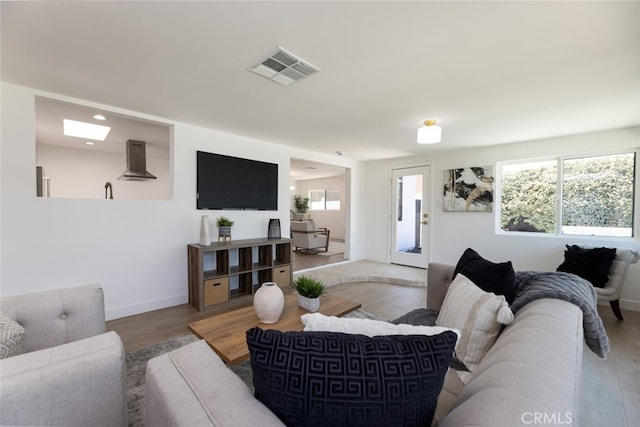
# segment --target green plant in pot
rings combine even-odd
[[[298,293],[298,302],[299,306],[311,312],[315,312],[319,310],[320,305],[320,301],[319,297],[326,292],[326,285],[321,281],[305,276],[300,276],[293,281],[292,286]]]
[[[304,214],[308,211],[309,207],[309,197],[303,197],[300,195],[294,195],[294,201],[296,212],[293,219],[300,220],[304,217]]]
[[[227,236],[230,240],[231,232],[231,228],[235,222],[223,216],[217,218],[216,223],[218,230],[218,235],[219,241],[222,236],[225,242]]]

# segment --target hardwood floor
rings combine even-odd
[[[619,321],[614,315],[610,306],[598,306],[598,310],[605,326],[610,343],[611,350],[606,359],[600,359],[585,346],[582,371],[582,380],[579,416],[579,426],[592,427],[607,425],[612,426],[636,426],[640,424],[640,313],[626,310],[622,310],[624,321]]]
[[[292,262],[294,271],[298,271],[331,264],[345,261],[344,254],[329,255],[327,256],[315,254],[308,254],[301,252],[292,252]]]
[[[608,305],[598,307],[610,340],[611,351],[606,360],[600,359],[585,346],[582,371],[581,393],[576,426],[585,427],[597,427],[605,425],[620,427],[637,426],[640,419],[640,313],[623,310],[625,321],[617,321]],[[242,297],[203,313],[186,304],[107,322],[107,329],[116,331],[122,338],[126,352],[188,332],[186,325],[190,322],[251,304],[251,296]],[[410,286],[365,282],[337,284],[329,288],[330,292],[361,303],[363,309],[382,318],[391,320],[414,308],[424,307],[427,288]],[[300,270],[330,263],[324,256],[307,255],[310,259],[298,258],[298,254],[294,254],[294,270]]]

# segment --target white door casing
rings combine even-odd
[[[423,268],[427,268],[429,257],[428,251],[429,221],[429,188],[430,166],[426,165],[392,170],[391,250],[390,263]]]

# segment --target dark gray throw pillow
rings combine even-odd
[[[252,328],[246,333],[249,350],[256,398],[262,402],[288,426],[427,426],[431,424],[446,372],[450,364],[457,338],[454,332],[447,331],[435,336],[415,335],[403,335],[368,337],[363,335],[328,332],[284,332]]]
[[[407,324],[415,326],[436,326],[436,321],[440,310],[432,310],[424,308],[419,308],[411,311],[391,321],[391,323],[396,324]]]
[[[616,249],[603,247],[587,249],[576,245],[566,245],[566,249],[564,255],[564,261],[557,269],[556,271],[572,273],[577,275],[589,281],[596,287],[603,288],[609,279],[609,272],[612,264],[616,257]]]
[[[515,273],[511,261],[500,263],[494,263],[485,259],[472,249],[468,247],[459,260],[455,268],[454,277],[459,273],[464,275],[480,288],[487,292],[491,292],[497,295],[503,295],[509,304],[513,303],[515,292]]]

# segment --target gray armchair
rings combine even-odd
[[[0,311],[25,329],[23,345],[25,353],[0,360],[0,425],[126,426],[126,372],[124,348],[120,337],[114,332],[105,333],[104,295],[99,285],[86,285],[56,290],[0,298]]]
[[[330,232],[327,228],[318,227],[313,219],[306,221],[291,221],[291,234],[293,247],[295,251],[303,250],[324,249],[324,251],[328,251]]]

